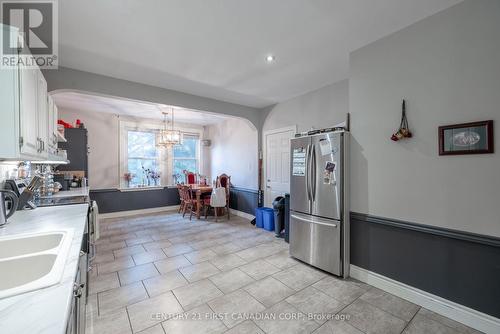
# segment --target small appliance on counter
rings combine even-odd
[[[8,218],[12,216],[15,212],[18,206],[18,202],[19,200],[17,195],[13,191],[9,190],[0,190],[0,227],[6,224]],[[9,205],[6,204],[9,203]]]
[[[18,180],[10,179],[5,181],[5,188],[13,192],[19,199],[17,207],[17,210],[22,210],[27,208],[32,209],[37,208],[33,201],[34,192],[42,186],[43,180],[40,176],[34,176],[31,180],[27,187],[25,180]]]

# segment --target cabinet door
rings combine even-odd
[[[19,69],[20,73],[19,75],[20,87],[20,133],[22,140],[21,153],[26,155],[37,156],[39,152],[40,145],[39,144],[38,127],[37,98],[37,82],[38,82],[36,70],[27,68],[20,65]]]
[[[42,157],[47,157],[48,153],[49,143],[48,141],[49,135],[48,123],[49,117],[48,113],[47,84],[43,75],[40,70],[37,70],[37,100],[38,122],[38,135],[42,144],[40,149]]]
[[[57,145],[57,138],[55,133],[56,129],[56,111],[54,102],[51,96],[48,96],[48,141],[49,155],[53,155],[56,153]]]

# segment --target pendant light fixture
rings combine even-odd
[[[168,112],[162,112],[164,116],[163,127],[159,132],[159,137],[156,146],[163,147],[171,147],[175,145],[181,144],[182,139],[182,135],[180,131],[174,129],[174,108],[171,109],[172,115],[172,120],[169,127]]]

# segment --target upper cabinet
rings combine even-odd
[[[39,68],[30,68],[20,64],[16,67],[9,67],[0,69],[0,160],[57,160],[57,109],[52,99],[47,92],[47,83]],[[17,28],[0,24],[1,33],[8,33],[14,36],[18,36]],[[23,50],[24,54],[29,50]]]

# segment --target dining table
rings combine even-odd
[[[202,195],[211,194],[213,187],[209,185],[197,184],[190,184],[191,191],[194,193],[196,200],[197,205],[196,206],[196,215],[197,219],[200,219],[201,215],[201,208],[203,207],[201,197],[202,199]]]

